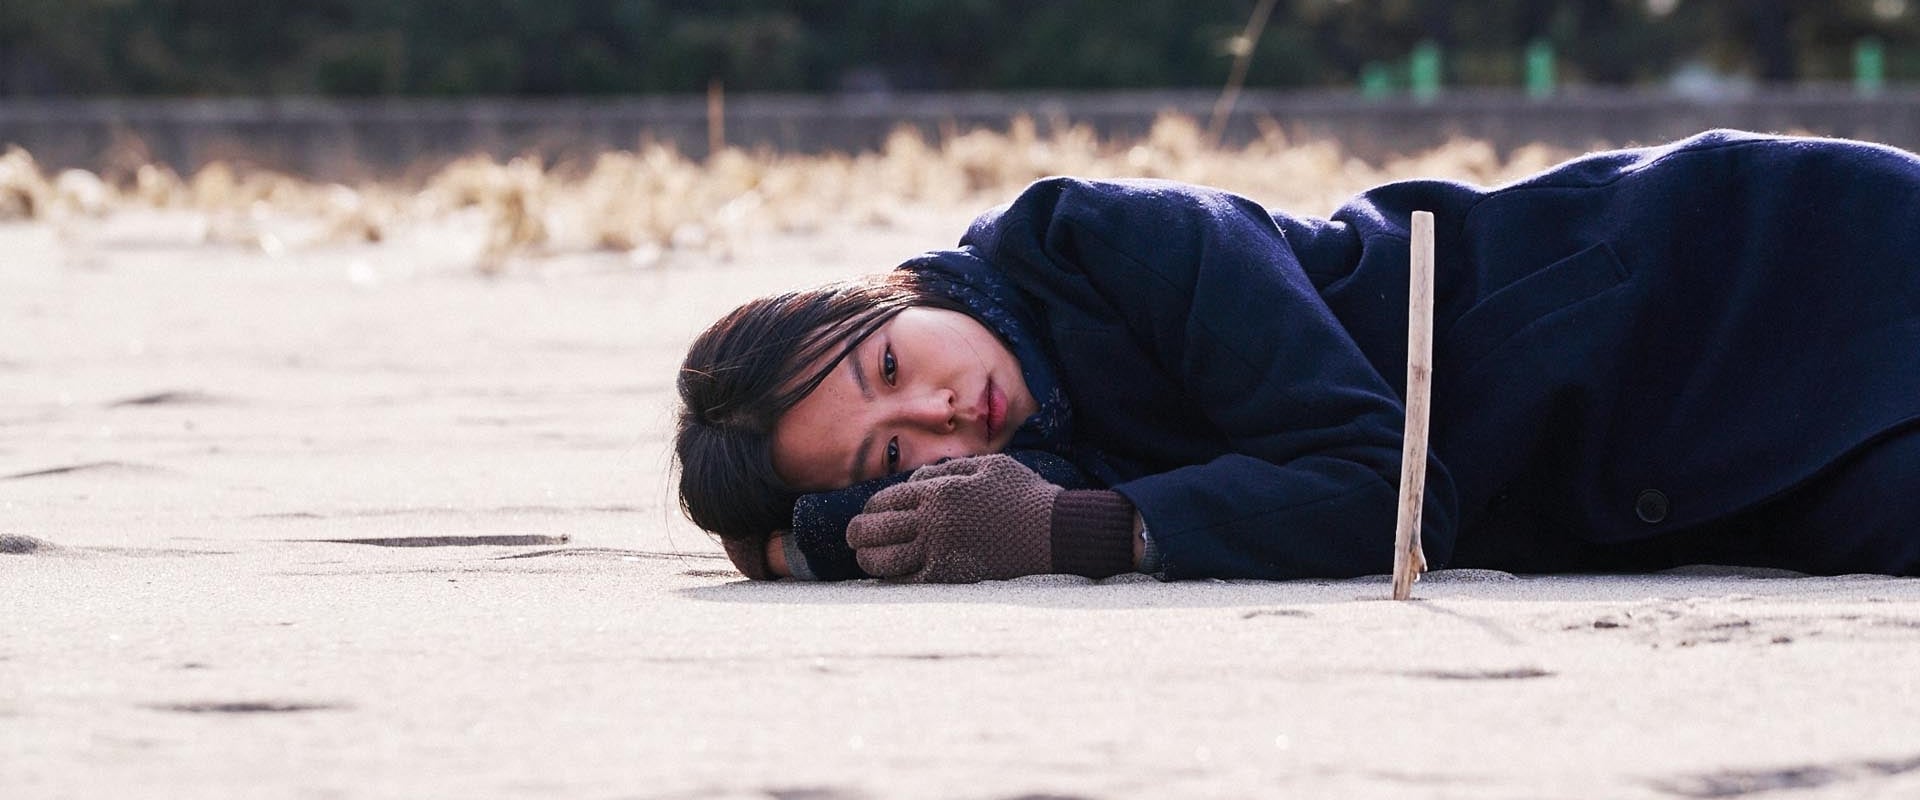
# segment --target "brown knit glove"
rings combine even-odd
[[[995,454],[954,460],[920,468],[909,480],[877,493],[847,527],[847,540],[863,570],[875,576],[909,582],[961,583],[1057,572],[1103,577],[1132,570],[1133,507],[1121,495],[1106,490],[1068,491],[1051,484],[1010,456]]]

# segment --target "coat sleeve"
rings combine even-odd
[[[1110,341],[1101,364],[1062,364],[1072,394],[1075,373],[1136,367],[1156,374],[1081,381],[1118,388],[1135,379],[1176,383],[1184,424],[1210,442],[1205,459],[1159,461],[1165,470],[1133,478],[1112,487],[1135,503],[1165,558],[1169,577],[1343,577],[1391,571],[1403,413],[1402,401],[1323,302],[1270,212],[1248,199],[1196,187],[1153,181],[1105,183],[1053,178],[1034,185],[1010,206],[981,218],[966,240],[1035,299],[1054,341]],[[1430,461],[1423,536],[1429,563],[1444,567],[1454,548],[1453,487],[1437,461]],[[1086,361],[1089,350],[1060,345],[1060,358]],[[1129,442],[1090,442],[1124,451]],[[1103,398],[1074,396],[1076,408]]]

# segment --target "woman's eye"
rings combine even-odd
[[[898,472],[900,463],[900,453],[899,442],[897,437],[889,440],[886,446],[885,453],[885,466],[888,473]]]
[[[897,363],[889,344],[883,351],[881,362],[881,374],[888,385],[894,385],[897,371]]]

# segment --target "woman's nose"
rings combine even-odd
[[[958,426],[953,392],[943,389],[920,394],[908,399],[903,403],[902,416],[908,423],[925,430],[942,433],[954,430]]]

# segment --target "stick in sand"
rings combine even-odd
[[[1434,218],[1432,212],[1416,211],[1412,213],[1410,267],[1408,363],[1399,504],[1395,537],[1392,594],[1394,600],[1408,600],[1418,575],[1427,569],[1420,537],[1425,483],[1432,363],[1432,330],[1434,267]]]

